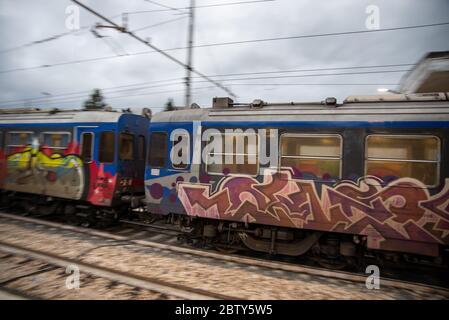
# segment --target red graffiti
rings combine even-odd
[[[273,172],[265,175],[262,182],[250,177],[242,176],[223,177],[216,186],[216,190],[212,190],[212,184],[199,184],[184,182],[178,183],[178,196],[188,215],[272,225],[348,233],[368,236],[369,245],[376,248],[387,244],[392,247],[397,246],[398,242],[388,242],[389,239],[408,240],[419,242],[449,244],[449,178],[446,182],[445,189],[431,197],[426,186],[419,181],[411,178],[402,178],[386,184],[382,180],[371,176],[360,178],[357,183],[350,181],[340,181],[333,186],[323,185],[319,194],[314,182],[295,178],[290,171]]]
[[[115,187],[116,183],[116,175],[112,175],[111,173],[104,170],[104,164],[100,164],[99,169],[93,160],[89,165],[90,176],[89,183],[89,191],[87,199],[93,204],[96,205],[108,206],[111,205],[114,194]]]

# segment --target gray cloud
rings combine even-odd
[[[196,11],[197,20],[195,38],[195,44],[213,43],[294,35],[301,35],[348,31],[365,29],[366,7],[373,4],[380,8],[380,28],[446,22],[449,16],[449,2],[445,0],[422,1],[418,0],[376,1],[365,0],[317,1],[278,0],[273,2],[200,9]],[[408,63],[415,63],[428,51],[449,50],[449,25],[429,28],[374,33],[276,41],[201,48],[194,48],[194,66],[202,72],[211,75],[232,73]],[[170,96],[179,105],[183,103],[183,85],[175,82],[182,82],[185,72],[182,68],[157,53],[152,53],[105,60],[0,74],[0,101],[12,100],[43,96],[42,91],[54,95],[41,102],[27,102],[40,107],[77,107],[88,97],[69,96],[58,101],[59,94],[140,83],[155,86],[132,91],[105,92],[108,103],[116,108],[131,108],[153,107],[158,111]],[[259,98],[269,101],[316,101],[334,95],[340,101],[351,94],[375,94],[378,86],[361,86],[323,85],[319,84],[364,83],[388,84],[398,83],[403,73],[375,74],[232,81],[231,89],[239,96],[238,101],[244,102]],[[0,54],[0,70],[55,64],[78,60],[115,55],[115,51],[131,53],[151,50],[130,37],[112,30],[102,29],[97,32],[108,37],[100,39],[87,30],[52,41]],[[65,27],[66,7],[73,4],[69,0],[53,1],[0,0],[0,51],[68,31]],[[137,32],[141,37],[151,37],[151,42],[161,48],[185,47],[187,37],[187,18]],[[117,0],[83,1],[106,16],[113,16],[124,12],[158,9],[160,8],[143,0],[121,1]],[[129,15],[129,23],[131,30],[177,18],[175,11]],[[209,83],[197,82],[193,100],[201,105],[208,106],[213,96],[224,96],[224,92],[217,88],[207,88]],[[92,25],[100,20],[81,9],[81,25]],[[162,3],[175,7],[188,7],[188,0],[167,0]],[[176,50],[169,53],[185,62],[186,50]],[[197,5],[227,2],[223,0],[197,0]],[[305,86],[264,85],[284,83],[318,84]],[[178,78],[169,85],[151,82]],[[385,68],[391,70],[401,68]]]

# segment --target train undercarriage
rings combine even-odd
[[[212,246],[218,250],[227,253],[232,253],[242,250],[268,255],[272,257],[277,256],[305,259],[313,261],[322,267],[335,269],[360,268],[370,263],[380,266],[384,264],[403,265],[410,264],[443,268],[449,268],[449,247],[441,248],[439,257],[430,257],[406,253],[367,249],[367,236],[277,227],[224,221],[217,221],[212,219],[198,218],[177,215],[159,216],[168,223],[178,225],[184,231],[186,239],[197,245]]]
[[[128,207],[122,206],[108,207],[94,206],[86,202],[57,198],[48,196],[36,195],[11,191],[1,191],[0,198],[0,208],[23,212],[28,215],[41,217],[46,216],[56,216],[65,222],[71,224],[86,227],[93,227],[99,224],[105,225],[115,223],[119,220],[120,216],[124,214],[128,211]]]
[[[2,191],[0,198],[0,208],[5,209],[24,212],[32,216],[54,216],[66,223],[88,227],[110,226],[119,223],[120,219],[127,219],[151,225],[157,221],[177,226],[180,231],[180,239],[198,247],[212,247],[223,253],[232,253],[243,251],[273,257],[281,256],[290,259],[306,259],[326,268],[339,269],[359,269],[370,263],[380,266],[384,264],[410,264],[443,268],[449,268],[449,248],[441,248],[441,254],[437,257],[431,257],[395,252],[367,249],[366,236],[267,226],[237,222],[222,221],[171,214],[167,215],[156,215],[148,213],[143,206],[131,209],[129,205],[123,203],[114,207],[99,207],[77,201],[13,192]]]

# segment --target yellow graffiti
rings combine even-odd
[[[63,156],[59,154],[53,154],[49,157],[43,152],[31,147],[26,147],[23,151],[7,156],[8,166],[14,167],[18,169],[28,169],[37,167],[66,168],[81,168],[83,164],[80,158],[74,155]]]
[[[55,153],[50,155],[38,147],[26,146],[20,151],[7,156],[7,173],[5,181],[5,188],[13,191],[33,193],[66,198],[77,199],[81,197],[84,185],[83,162],[78,156],[73,154],[67,155]]]

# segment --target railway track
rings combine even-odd
[[[164,299],[171,298],[177,299],[200,300],[211,300],[222,299],[231,300],[236,298],[216,293],[166,282],[148,277],[144,277],[130,273],[112,269],[84,262],[82,259],[70,259],[44,251],[32,249],[0,241],[0,251],[8,260],[12,257],[21,257],[26,259],[25,263],[29,265],[27,273],[14,276],[0,281],[0,289],[13,297],[25,297],[25,293],[12,293],[4,290],[4,286],[23,278],[40,275],[60,269],[64,271],[68,266],[75,265],[86,274],[92,277],[106,279],[113,283],[125,285],[133,289],[144,290],[151,292],[160,294],[159,296]],[[63,272],[59,272],[61,276],[54,280],[64,283],[67,275]],[[24,263],[23,261],[19,264],[23,267]]]
[[[1,288],[0,291],[0,300],[21,300],[38,299],[34,297],[30,297],[30,296],[16,290],[13,290],[5,288]]]
[[[329,270],[276,261],[272,261],[258,258],[236,255],[219,253],[208,250],[197,249],[176,244],[171,244],[177,233],[173,230],[169,230],[165,234],[167,242],[150,241],[140,238],[148,236],[143,233],[136,236],[135,230],[119,229],[115,232],[108,232],[68,225],[50,221],[8,214],[6,213],[0,213],[0,221],[14,221],[26,224],[30,224],[37,227],[61,230],[72,233],[83,234],[92,237],[97,237],[112,241],[116,244],[130,244],[143,247],[147,247],[159,250],[168,251],[176,254],[193,256],[198,258],[224,262],[264,271],[276,272],[281,274],[297,275],[303,277],[325,278],[330,281],[338,282],[339,281],[350,282],[358,286],[365,286],[366,276],[349,272]],[[401,290],[411,292],[424,292],[430,296],[440,296],[449,298],[449,290],[442,287],[423,284],[419,284],[406,281],[385,278],[381,278],[381,281],[383,289]],[[223,298],[228,299],[232,298],[231,296],[219,295],[214,298]],[[120,273],[112,274],[110,278],[118,277]],[[100,270],[98,272],[114,272],[111,270]],[[89,265],[86,267],[95,269],[96,265]],[[138,278],[138,281],[149,281],[144,279]],[[128,277],[133,277],[129,274],[121,276]],[[129,282],[129,285],[135,285],[135,283]],[[214,293],[208,293],[213,297]],[[64,263],[69,263],[69,261],[64,261]],[[18,248],[24,250],[24,248]]]
[[[172,225],[162,222],[150,224],[127,220],[120,220],[121,225],[99,229],[115,235],[124,236],[130,240],[142,240],[148,243],[153,243],[168,244],[178,248],[183,248],[192,249],[192,244],[186,243],[183,238],[185,235],[177,228]],[[327,274],[327,270],[332,274],[343,274],[336,278],[343,279],[350,275],[357,275],[362,279],[366,279],[366,275],[362,271],[356,272],[352,271],[346,272],[342,271],[339,273],[338,271],[317,265],[314,261],[302,258],[283,256],[273,256],[248,250],[240,250],[236,253],[231,255],[221,251],[216,253],[215,247],[200,245],[198,249],[193,249],[197,252],[211,252],[214,258],[221,259],[226,256],[230,256],[236,258],[247,258],[253,261],[259,260],[263,264],[269,262],[273,263],[273,269],[276,269],[276,263],[291,266],[296,266],[307,269],[308,273],[312,270],[319,270],[319,273]],[[441,286],[449,289],[448,271],[443,269],[426,269],[417,265],[411,272],[408,267],[404,269],[397,265],[391,264],[382,266],[384,279],[396,280],[401,282],[416,283],[433,286]],[[377,264],[378,261],[373,260],[371,264]]]

